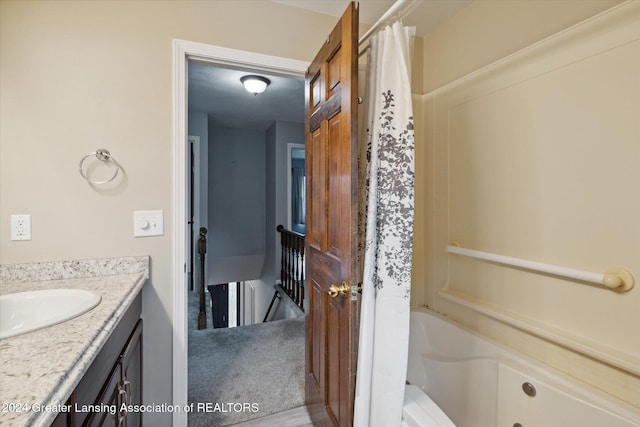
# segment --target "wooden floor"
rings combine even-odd
[[[306,407],[302,406],[302,407],[295,408],[287,411],[281,412],[268,416],[244,422],[239,424],[236,424],[232,427],[271,427],[275,426],[284,427],[314,427],[309,417]]]

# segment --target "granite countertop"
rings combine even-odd
[[[0,426],[47,426],[52,422],[95,358],[124,314],[138,294],[148,278],[149,257],[129,257],[125,258],[0,266],[0,294],[56,288],[73,288],[90,290],[99,293],[102,299],[96,308],[74,319],[42,329],[0,340]]]

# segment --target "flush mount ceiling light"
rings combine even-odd
[[[264,77],[256,75],[247,75],[240,79],[246,90],[251,93],[255,95],[264,92],[267,87],[270,83],[270,80]]]

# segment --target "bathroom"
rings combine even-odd
[[[142,291],[145,402],[172,402],[174,346],[173,335],[175,270],[174,259],[174,141],[172,39],[180,39],[309,62],[337,18],[269,1],[218,1],[46,2],[0,1],[0,264],[149,255],[151,261],[150,278]],[[599,341],[626,356],[640,354],[639,338],[630,325],[638,324],[640,303],[637,289],[625,294],[544,282],[545,295],[536,292],[535,284],[506,288],[488,282],[505,272],[477,271],[483,267],[444,253],[451,232],[463,247],[486,241],[506,254],[598,271],[619,265],[640,275],[637,188],[638,144],[612,156],[586,143],[599,120],[584,122],[566,115],[557,117],[585,130],[571,148],[536,152],[532,146],[514,147],[505,152],[490,144],[470,157],[452,157],[451,170],[446,170],[446,153],[435,142],[430,120],[438,118],[434,98],[443,87],[566,29],[624,3],[616,0],[499,1],[479,0],[470,2],[415,41],[412,82],[417,120],[416,209],[412,306],[429,306],[469,328],[596,387],[632,405],[640,407],[640,378],[633,374],[494,319],[442,295],[446,282],[458,285],[457,291],[592,341]],[[522,191],[516,186],[528,184],[514,179],[514,186],[478,199],[448,197],[444,177],[456,173],[453,190],[462,187],[480,160],[498,153],[517,161],[501,163],[491,170],[540,179]],[[116,186],[92,187],[77,174],[78,159],[100,147],[109,148],[125,170]],[[600,109],[593,113],[619,124],[637,138],[638,83],[614,69],[603,71],[603,90],[594,93],[606,101],[609,85],[629,83],[628,94],[633,97],[626,115],[618,115],[615,108]],[[589,192],[575,187],[561,188],[546,198],[553,175],[537,163],[541,158],[554,161],[554,171],[562,177],[563,163],[579,163],[598,173],[581,177],[580,183],[603,197],[588,201]],[[164,211],[164,235],[142,239],[132,237],[132,212],[142,210]],[[9,231],[11,214],[31,214],[32,240],[11,241]],[[495,125],[500,116],[483,116],[481,111],[456,111],[457,117]],[[145,420],[151,425],[172,426],[170,413],[150,413]],[[486,281],[476,287],[468,277],[482,273]],[[449,278],[448,262],[457,266],[455,278]],[[557,182],[558,186],[576,185],[575,179]],[[521,280],[513,271],[505,280]],[[487,183],[502,176],[487,174]],[[615,178],[615,191],[606,183]],[[570,102],[561,96],[553,102]],[[553,202],[539,206],[538,200]]]

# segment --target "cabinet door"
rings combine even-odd
[[[71,415],[67,412],[62,412],[58,414],[58,415],[54,420],[50,426],[51,427],[66,427],[70,425],[71,425],[70,416]],[[68,402],[65,404],[67,405],[70,403]]]
[[[126,346],[123,351],[107,382],[101,391],[95,406],[104,410],[90,415],[82,426],[89,427],[142,427],[142,417],[140,411],[133,411],[127,412],[123,405],[130,406],[139,406],[142,402],[142,320],[139,320],[127,342]]]
[[[121,367],[119,363],[114,369],[102,390],[95,404],[96,407],[107,408],[109,409],[97,412],[91,412],[83,425],[87,427],[105,427],[109,426],[120,427],[119,419],[122,417],[119,413],[121,398],[120,396],[123,392],[121,385]]]
[[[141,295],[138,295],[119,322],[78,385],[72,396],[72,408],[76,405],[80,408],[92,406],[104,401],[106,390],[105,385],[111,382],[114,369],[118,370],[118,380],[121,379],[120,361],[139,320],[141,313]],[[70,414],[70,425],[76,427],[89,425],[88,417],[93,413],[80,410]],[[112,411],[111,406],[105,409]]]
[[[142,320],[139,321],[131,336],[125,349],[121,360],[122,370],[122,387],[125,391],[122,402],[128,405],[138,406],[142,404]],[[140,427],[142,424],[142,415],[140,411],[127,412],[125,425],[128,427]]]

